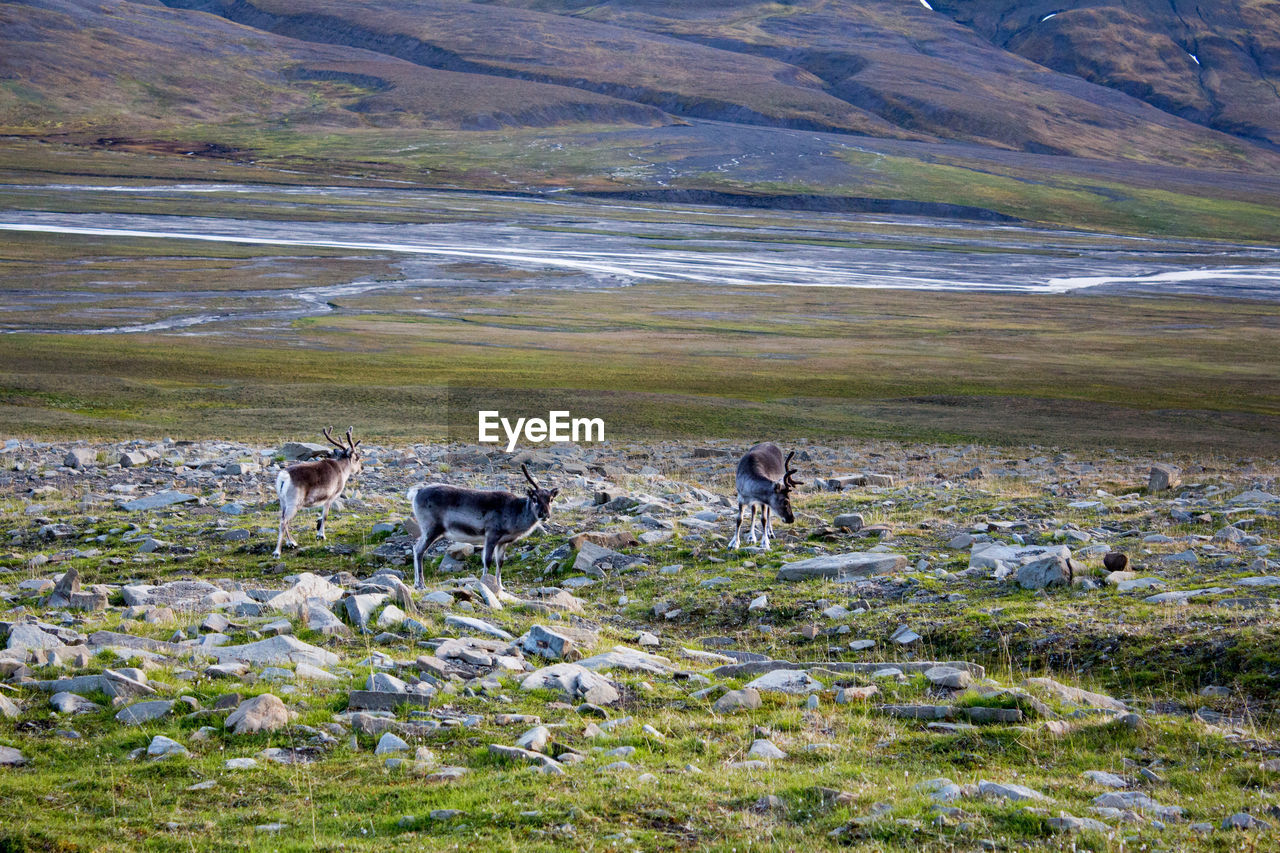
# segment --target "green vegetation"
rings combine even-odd
[[[900,679],[817,672],[828,687],[877,685],[880,694],[840,706],[825,692],[817,709],[805,709],[804,698],[765,694],[760,710],[717,714],[694,682],[615,670],[625,698],[609,715],[633,720],[601,736],[555,694],[520,691],[517,676],[497,675],[498,689],[462,684],[432,702],[433,716],[476,720],[406,736],[432,753],[423,770],[387,767],[368,733],[317,748],[313,735],[346,709],[346,691],[363,688],[373,650],[406,660],[430,651],[419,639],[323,638],[293,620],[296,635],[342,655],[334,685],[299,683],[293,694],[268,681],[226,682],[167,664],[148,672],[164,697],[189,696],[207,709],[221,694],[275,692],[303,710],[291,727],[271,734],[234,735],[221,728],[222,712],[170,717],[134,729],[117,724],[106,695],[89,693],[104,709],[78,716],[49,716],[41,693],[18,719],[0,719],[0,743],[20,746],[32,764],[0,772],[0,796],[10,815],[0,830],[3,849],[406,850],[423,848],[557,850],[584,844],[633,849],[769,849],[948,850],[992,839],[1000,846],[1050,850],[1131,848],[1220,849],[1265,838],[1216,829],[1224,816],[1248,809],[1261,817],[1280,791],[1280,773],[1259,768],[1280,735],[1274,702],[1280,680],[1274,588],[1251,607],[1210,600],[1179,608],[1144,605],[1140,595],[1078,589],[1031,593],[1006,583],[961,577],[966,555],[944,546],[953,526],[1056,514],[1058,523],[1183,534],[1212,534],[1218,520],[1171,524],[1159,503],[1104,497],[1105,513],[1069,508],[1027,478],[1000,478],[944,489],[928,474],[1024,454],[1010,447],[911,467],[898,487],[850,493],[804,492],[771,554],[725,554],[722,539],[683,528],[671,543],[629,549],[647,564],[575,590],[601,635],[596,651],[634,642],[638,630],[658,630],[664,653],[685,666],[680,648],[721,649],[714,637],[785,660],[967,660],[985,665],[990,679],[949,698],[918,675]],[[100,554],[59,561],[80,571],[85,583],[233,577],[252,587],[271,584],[278,562],[267,555],[274,507],[261,501],[228,522],[212,505],[162,511],[141,525],[171,543],[171,551],[139,556],[125,517],[103,501],[81,504],[69,479],[51,478],[64,492],[41,495],[47,513],[74,525],[76,541],[92,539]],[[402,516],[401,468],[374,467],[330,527],[330,544],[308,542],[284,559],[285,570],[368,575],[383,564],[372,553],[371,523]],[[821,520],[852,509],[896,531],[887,546],[931,564],[862,588],[826,581],[778,584],[777,567],[814,547],[863,548],[858,539],[825,528]],[[1153,768],[1159,780],[1134,783],[1157,802],[1185,807],[1183,821],[1116,823],[1115,837],[1055,834],[1047,821],[1062,812],[1084,817],[1104,788],[1081,775],[1095,769],[1136,777],[1138,768]],[[487,753],[489,743],[510,744],[530,723],[500,724],[497,713],[530,714],[553,726],[555,741],[588,756],[564,776],[545,776]],[[505,575],[514,590],[564,582],[568,576],[545,568],[567,532],[601,525],[593,509],[559,509],[549,530],[519,545]],[[1023,678],[1045,676],[1121,698],[1143,714],[1137,729],[1018,688]],[[1017,708],[1025,722],[939,729],[878,711],[876,705],[944,702],[963,708]],[[664,481],[723,490],[729,479],[722,460],[691,460],[651,446],[624,446],[618,458],[659,463]],[[1161,559],[1182,545],[1154,545],[1138,566],[1178,588],[1224,583],[1242,552],[1180,568]],[[1022,804],[970,795],[940,806],[916,785],[940,776],[968,786],[982,779],[1028,786],[1053,800]],[[81,625],[166,640],[190,618],[137,622],[115,610]],[[30,533],[0,563],[13,579],[44,575],[25,561],[47,549]],[[767,737],[789,754],[764,769],[734,769],[756,737]],[[1086,494],[1128,475],[1133,461],[1106,460],[1077,484]],[[159,733],[177,739],[192,754],[163,760],[128,757]],[[510,607],[476,614],[517,634],[546,617]],[[1203,489],[1219,488],[1240,475],[1232,462],[1208,458],[1196,475]],[[0,524],[31,531],[18,496],[0,499]],[[429,636],[453,636],[443,609],[425,605],[421,618]],[[309,762],[280,766],[259,755],[264,748],[301,749]],[[867,596],[872,609],[831,620],[820,611]],[[871,444],[861,454],[894,454],[895,465],[923,448]],[[900,623],[923,635],[915,646],[900,649],[887,639]],[[630,746],[633,769],[604,769],[618,758],[600,752]],[[1251,532],[1275,542],[1280,525],[1266,517]],[[227,526],[254,531],[245,544],[220,539]],[[680,609],[675,619],[657,618],[650,608],[662,600]],[[618,482],[627,491],[652,487],[653,480],[631,475]],[[1141,540],[1126,533],[1112,543],[1138,556]],[[227,758],[257,757],[251,770],[224,769]],[[1201,707],[1229,721],[1211,725],[1189,715]],[[450,782],[430,775],[446,765],[467,771]],[[252,618],[232,631],[232,643],[251,639]],[[1230,687],[1228,696],[1198,696],[1206,683]],[[849,652],[850,639],[874,639],[871,651]],[[748,613],[746,603],[763,592],[768,606]],[[401,723],[424,719],[406,706],[396,714]],[[94,659],[84,673],[127,661]],[[42,678],[80,672],[47,668],[33,673]],[[1070,730],[1055,734],[1044,722],[1061,718]],[[1253,476],[1274,477],[1274,465],[1260,465]],[[1100,571],[1094,556],[1080,560],[1088,573]],[[587,496],[570,486],[566,507]],[[456,809],[462,814],[432,819],[436,809]],[[715,678],[730,689],[749,679]],[[674,578],[658,567],[681,564]]]

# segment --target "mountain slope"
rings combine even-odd
[[[1137,0],[1123,4],[1054,0],[937,0],[934,7],[977,31],[995,44],[1048,67],[1126,92],[1172,113],[1229,133],[1280,145],[1280,3],[1275,0],[1235,0],[1231,2],[1172,0]]]
[[[798,0],[785,4],[737,0],[692,4],[676,0],[616,0],[590,4],[573,0],[495,0],[503,5],[532,8],[661,33],[740,52],[771,57],[799,67],[821,79],[827,92],[903,128],[933,136],[1033,152],[1062,153],[1099,158],[1121,157],[1200,165],[1211,161],[1247,165],[1250,151],[1232,138],[1209,131],[1182,117],[1173,116],[1127,94],[1052,71],[998,47],[947,17],[906,0]]]
[[[135,131],[192,124],[267,123],[339,128],[361,127],[482,128],[553,125],[573,122],[654,125],[670,121],[658,109],[572,88],[511,80],[495,87],[490,77],[432,69],[383,55],[353,48],[302,42],[234,24],[223,18],[124,0],[86,3],[69,0],[44,0],[0,5],[4,47],[0,55],[0,125],[11,131],[86,128]]]
[[[213,12],[240,23],[308,41],[364,47],[426,66],[567,85],[658,107],[673,115],[805,129],[841,131],[907,138],[926,138],[825,92],[821,80],[787,63],[708,47],[641,31],[547,14],[448,0],[374,0],[365,3],[334,0],[168,0],[170,6]]]

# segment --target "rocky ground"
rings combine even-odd
[[[1000,447],[800,446],[796,524],[777,524],[774,549],[730,551],[732,471],[742,447],[728,444],[567,447],[505,455],[456,446],[375,447],[319,543],[308,511],[295,525],[302,548],[274,559],[274,472],[319,447],[163,442],[94,446],[7,441],[0,457],[0,511],[9,540],[0,563],[0,793],[3,849],[420,849],[826,848],[1263,849],[1280,839],[1280,617],[1280,466],[1261,460],[1171,460]],[[406,488],[423,480],[519,488],[519,462],[562,490],[549,525],[511,549],[502,591],[478,582],[479,560],[469,547],[438,543],[428,561],[428,590],[412,591]]]

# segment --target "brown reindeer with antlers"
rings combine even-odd
[[[330,506],[342,493],[349,478],[363,469],[358,449],[360,441],[352,441],[352,427],[346,431],[345,445],[333,439],[328,427],[322,430],[327,440],[337,448],[329,458],[292,465],[278,474],[275,483],[280,505],[280,527],[277,545],[273,555],[279,557],[286,538],[290,547],[298,547],[289,526],[299,508],[323,505],[317,524],[317,539],[326,539],[325,524]]]
[[[750,532],[752,543],[756,542],[755,522],[757,507],[761,508],[763,537],[761,547],[768,551],[772,534],[772,512],[778,512],[786,523],[794,523],[794,516],[790,501],[790,490],[803,482],[794,479],[795,472],[789,464],[796,451],[791,451],[784,459],[781,451],[774,443],[766,442],[751,447],[740,461],[736,471],[736,481],[738,512],[734,535],[728,546],[731,550],[740,547],[740,531],[744,506],[751,508]]]

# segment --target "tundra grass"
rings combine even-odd
[[[722,536],[680,533],[672,543],[640,549],[649,565],[576,590],[602,633],[601,648],[633,641],[638,630],[657,629],[666,655],[724,634],[744,648],[791,660],[955,658],[982,663],[1000,685],[1043,674],[1119,696],[1144,712],[1139,730],[1100,720],[1076,724],[1068,735],[991,724],[947,733],[875,712],[875,703],[941,702],[921,677],[875,680],[882,692],[870,702],[804,708],[804,697],[768,696],[756,712],[720,716],[684,682],[619,673],[627,698],[615,714],[634,720],[601,737],[587,737],[585,719],[551,695],[523,693],[510,676],[475,696],[461,689],[432,703],[456,715],[478,714],[478,723],[408,738],[432,754],[426,774],[444,765],[467,768],[456,782],[434,782],[407,769],[388,769],[365,734],[313,754],[314,763],[280,767],[257,755],[263,748],[303,746],[309,735],[295,726],[272,734],[233,736],[220,729],[221,714],[122,727],[107,709],[63,719],[32,712],[0,721],[0,742],[19,745],[32,763],[0,774],[0,798],[9,816],[0,831],[6,849],[392,850],[431,849],[767,849],[948,850],[982,845],[1026,849],[1227,849],[1266,841],[1262,836],[1191,828],[1245,809],[1261,814],[1280,797],[1280,774],[1260,768],[1268,746],[1280,736],[1275,704],[1280,675],[1267,644],[1280,627],[1273,606],[1244,610],[1200,604],[1185,608],[1149,607],[1132,595],[1062,591],[1032,594],[993,581],[935,577],[934,568],[959,569],[962,555],[945,548],[947,505],[964,504],[963,521],[1010,516],[1041,498],[1017,480],[998,480],[947,490],[915,477],[900,486],[852,494],[803,493],[796,502],[799,524],[781,529],[775,552],[726,554]],[[139,555],[115,530],[138,518],[120,515],[106,499],[72,500],[76,483],[56,474],[44,510],[73,525],[77,546],[92,540],[104,553],[72,560],[90,582],[156,577],[231,577],[268,585],[275,570],[368,573],[375,564],[367,531],[376,520],[397,520],[404,507],[390,494],[359,492],[331,520],[329,540],[272,560],[272,505],[250,501],[247,515],[221,519],[213,506],[150,512],[138,526],[194,552]],[[830,513],[860,510],[895,529],[894,549],[933,567],[901,573],[869,612],[830,621],[820,610],[868,592],[829,581],[777,584],[775,567],[816,541],[858,547],[848,534],[822,529]],[[1083,816],[1102,789],[1081,775],[1089,769],[1132,775],[1135,766],[1154,767],[1159,780],[1142,785],[1152,799],[1188,809],[1182,822],[1121,824],[1109,835],[1056,836],[1047,821],[1062,812]],[[296,624],[298,634],[343,656],[338,684],[302,687],[286,700],[307,704],[296,724],[322,727],[369,674],[358,662],[375,649],[402,659],[427,650],[407,641],[337,640],[313,636]],[[488,743],[511,743],[527,726],[498,726],[495,713],[530,713],[553,725],[554,739],[588,755],[563,777],[545,777],[487,754]],[[506,578],[518,588],[566,579],[548,568],[548,554],[569,531],[601,523],[594,512],[570,509],[513,551]],[[1053,799],[1030,804],[966,798],[950,813],[915,787],[941,775],[965,785],[982,779],[1026,785]],[[268,683],[230,684],[164,667],[149,674],[165,696],[188,695],[205,707],[232,688],[246,696],[275,689]],[[51,549],[33,534],[25,499],[0,500],[0,524],[20,531],[3,563],[24,576],[28,558]],[[1140,568],[1189,586],[1219,577],[1210,565],[1171,569],[1157,555],[1142,557]],[[790,755],[762,770],[734,769],[756,736],[766,736]],[[1160,516],[1108,496],[1106,524],[1149,528]],[[181,741],[191,755],[158,761],[128,756],[160,733]],[[128,632],[162,639],[188,625],[179,618],[156,625],[128,622]],[[1236,718],[1234,731],[1204,724],[1187,714],[1204,706]],[[887,637],[902,622],[924,635],[918,647],[897,650]],[[981,696],[982,686],[956,699],[957,704],[1008,707],[1010,695]],[[602,750],[633,746],[632,770],[612,769]],[[1147,654],[1180,633],[1179,666]],[[1210,661],[1224,644],[1257,649],[1253,659]],[[214,532],[229,525],[254,531],[248,543],[220,542]],[[513,630],[529,617],[510,609],[484,617]],[[681,606],[678,619],[658,619],[649,608],[662,599]],[[1210,683],[1234,687],[1231,698],[1203,699],[1196,691]],[[427,609],[421,617],[432,633],[444,632],[443,611]],[[257,756],[257,769],[225,770],[226,759]],[[878,643],[872,652],[850,653],[847,641],[867,637]],[[746,601],[765,592],[766,609],[747,613]],[[124,630],[119,612],[92,626]],[[676,579],[657,571],[668,561],[682,564]],[[1102,486],[1100,474],[1082,476],[1081,489]],[[1226,469],[1207,459],[1204,483]],[[728,577],[726,586],[702,588],[697,580]],[[836,684],[870,684],[869,677],[840,676]],[[1213,524],[1194,521],[1185,531],[1210,532]],[[812,641],[799,632],[806,624],[821,628]],[[930,599],[950,592],[964,597],[949,603]],[[1136,556],[1140,542],[1116,541]],[[566,504],[587,497],[569,487]]]
[[[509,293],[459,288],[409,289],[337,300],[342,313],[299,321],[283,332],[244,324],[210,336],[94,336],[13,334],[0,337],[0,428],[19,434],[244,436],[307,432],[336,418],[381,437],[420,437],[474,429],[469,401],[489,395],[531,412],[562,407],[605,419],[612,437],[739,436],[776,430],[785,436],[910,434],[920,438],[1252,448],[1257,453],[1274,446],[1280,401],[1272,354],[1280,344],[1280,305],[1199,299],[1068,296],[1021,297],[806,289],[737,289],[648,284],[602,291],[521,290],[517,312]]]

